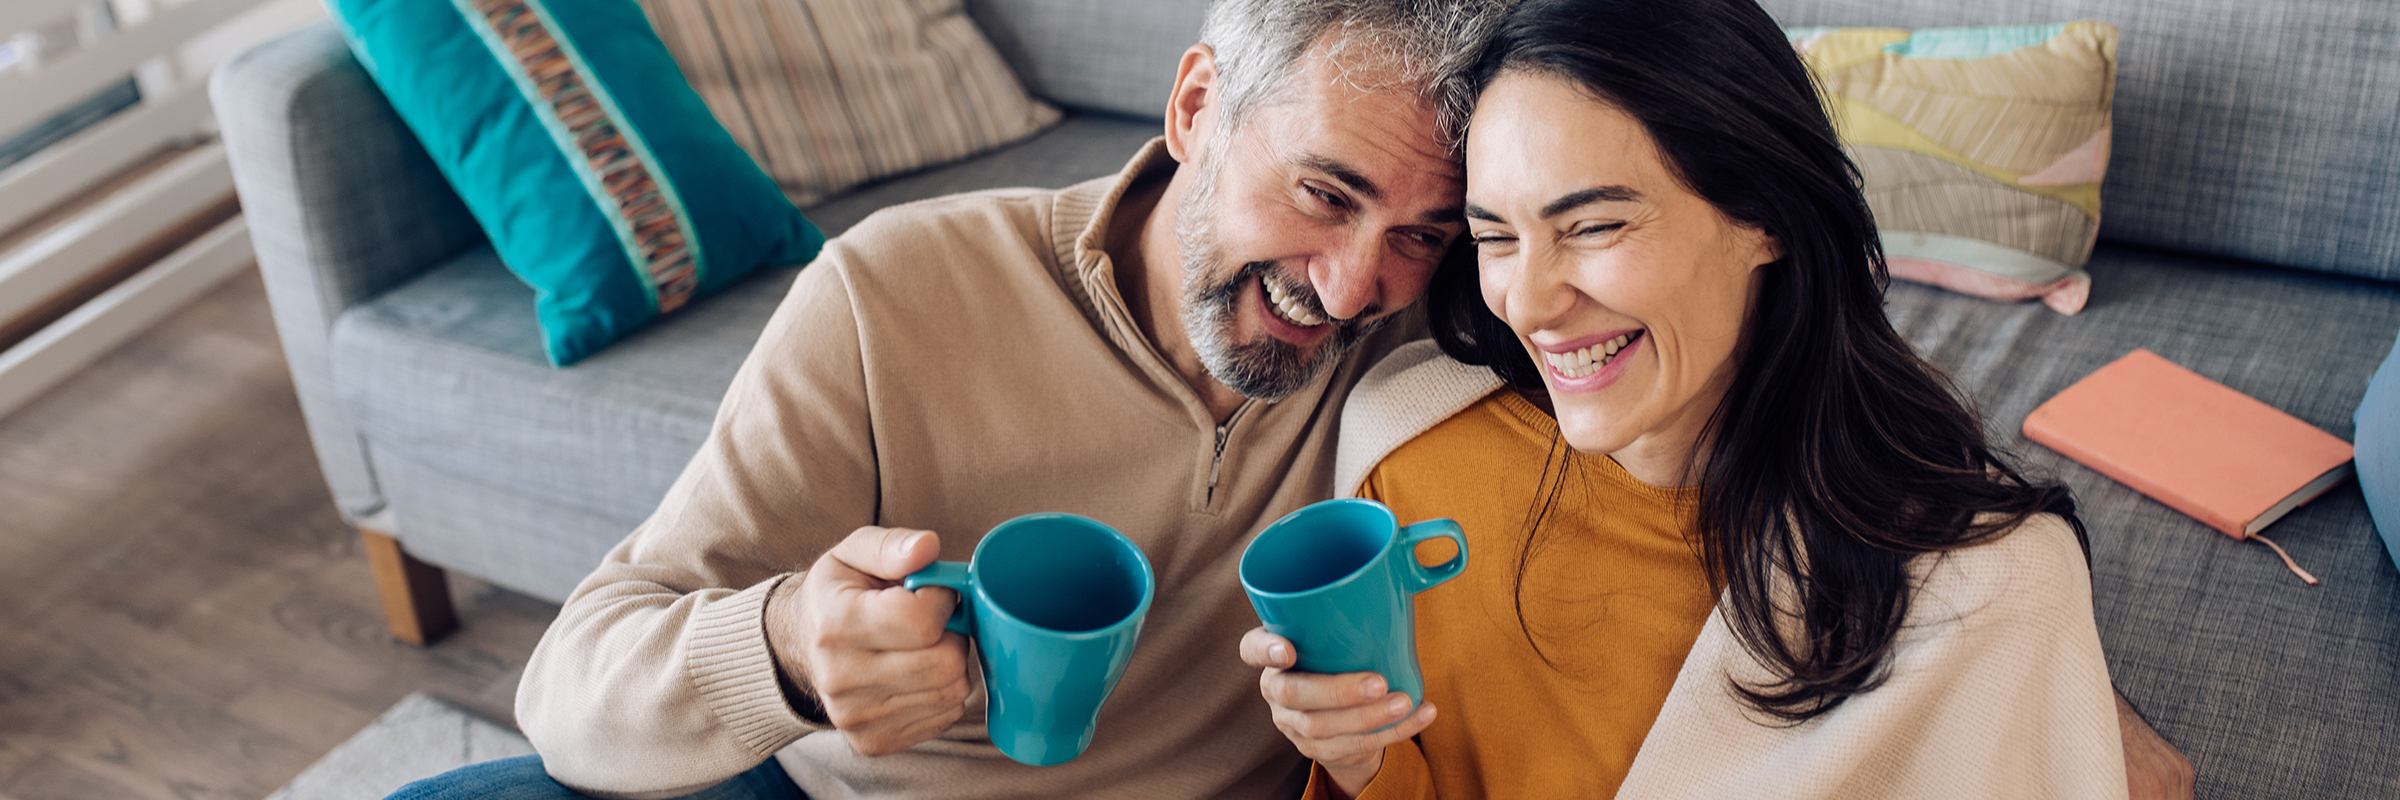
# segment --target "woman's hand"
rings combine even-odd
[[[1354,797],[1375,777],[1381,766],[1384,747],[1418,734],[1433,721],[1437,709],[1428,701],[1411,713],[1407,694],[1390,690],[1384,678],[1373,672],[1329,674],[1288,671],[1296,662],[1296,650],[1289,641],[1260,627],[1245,634],[1240,646],[1245,663],[1262,669],[1261,693],[1270,705],[1276,725],[1302,753],[1324,768],[1332,779],[1337,797]]]

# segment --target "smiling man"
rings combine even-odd
[[[1006,190],[931,200],[882,211],[833,242],[799,278],[731,387],[708,439],[656,512],[577,589],[533,656],[518,696],[518,720],[542,757],[469,768],[415,788],[422,797],[506,785],[520,797],[575,791],[608,796],[1055,796],[1291,796],[1306,779],[1306,764],[1277,731],[1234,644],[1254,622],[1235,574],[1245,537],[1288,511],[1329,496],[1335,415],[1360,372],[1422,327],[1405,316],[1444,252],[1463,232],[1462,177],[1439,112],[1437,85],[1498,15],[1498,0],[1221,0],[1179,66],[1163,132],[1116,176],[1056,191]],[[955,599],[947,589],[901,590],[896,581],[936,559],[968,560],[984,530],[1021,513],[1083,513],[1125,532],[1153,561],[1157,593],[1129,668],[1100,716],[1097,740],[1075,761],[1041,769],[1010,762],[988,740],[966,642],[942,628]]]

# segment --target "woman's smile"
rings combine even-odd
[[[1535,345],[1547,369],[1548,382],[1559,393],[1594,391],[1604,388],[1625,371],[1636,348],[1642,344],[1646,330],[1638,329],[1613,335],[1603,334],[1583,337],[1558,345]]]

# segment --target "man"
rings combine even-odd
[[[1416,327],[1394,316],[1414,301],[1445,247],[1462,232],[1461,183],[1433,86],[1496,19],[1504,0],[1220,0],[1179,68],[1164,132],[1117,176],[1058,191],[990,191],[883,211],[834,242],[799,279],[731,388],[710,437],[657,511],[574,594],[536,652],[519,694],[518,718],[543,760],[420,784],[427,797],[492,789],[535,797],[542,770],[572,789],[604,796],[668,797],[706,790],[709,797],[1258,796],[1296,795],[1308,766],[1276,729],[1236,645],[1254,622],[1234,572],[1245,536],[1286,512],[1329,495],[1334,421],[1352,381]],[[984,738],[964,642],[941,629],[955,599],[947,590],[902,591],[896,581],[937,558],[968,559],[981,532],[1018,513],[1081,512],[1126,532],[1153,560],[1158,590],[1132,663],[1101,716],[1097,741],[1074,762],[1040,769],[1009,762]]]
[[[1413,303],[1444,251],[1463,230],[1461,173],[1438,120],[1435,83],[1499,11],[1492,0],[1223,1],[1180,64],[1164,132],[1119,175],[1058,191],[1001,191],[932,200],[883,211],[834,242],[800,277],[733,384],[709,438],[657,511],[581,585],[535,653],[519,694],[518,719],[554,778],[584,793],[654,797],[693,793],[773,761],[808,796],[1292,796],[1306,778],[1306,764],[1277,731],[1235,644],[1254,623],[1234,572],[1247,533],[1330,492],[1333,420],[1355,377],[1417,327],[1384,325]],[[948,590],[903,591],[896,581],[939,557],[967,560],[981,532],[1010,517],[1036,511],[1080,512],[1125,532],[1152,558],[1158,590],[1131,664],[1100,718],[1098,740],[1073,762],[1039,769],[1007,761],[984,737],[963,640],[941,629],[955,599]]]

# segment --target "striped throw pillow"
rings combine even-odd
[[[964,11],[960,0],[640,0],[685,77],[721,123],[796,203],[806,206],[867,181],[965,157],[1027,137],[1059,120],[1058,110],[1028,95],[1004,60]]]
[[[1785,31],[1821,84],[1841,140],[1861,170],[1892,276],[1997,300],[2039,299],[2061,313],[2076,314],[2088,298],[2090,279],[2084,270],[2098,234],[2101,183],[2108,163],[2117,29],[2105,23],[2084,21],[2053,25],[1948,29],[1812,28]]]

